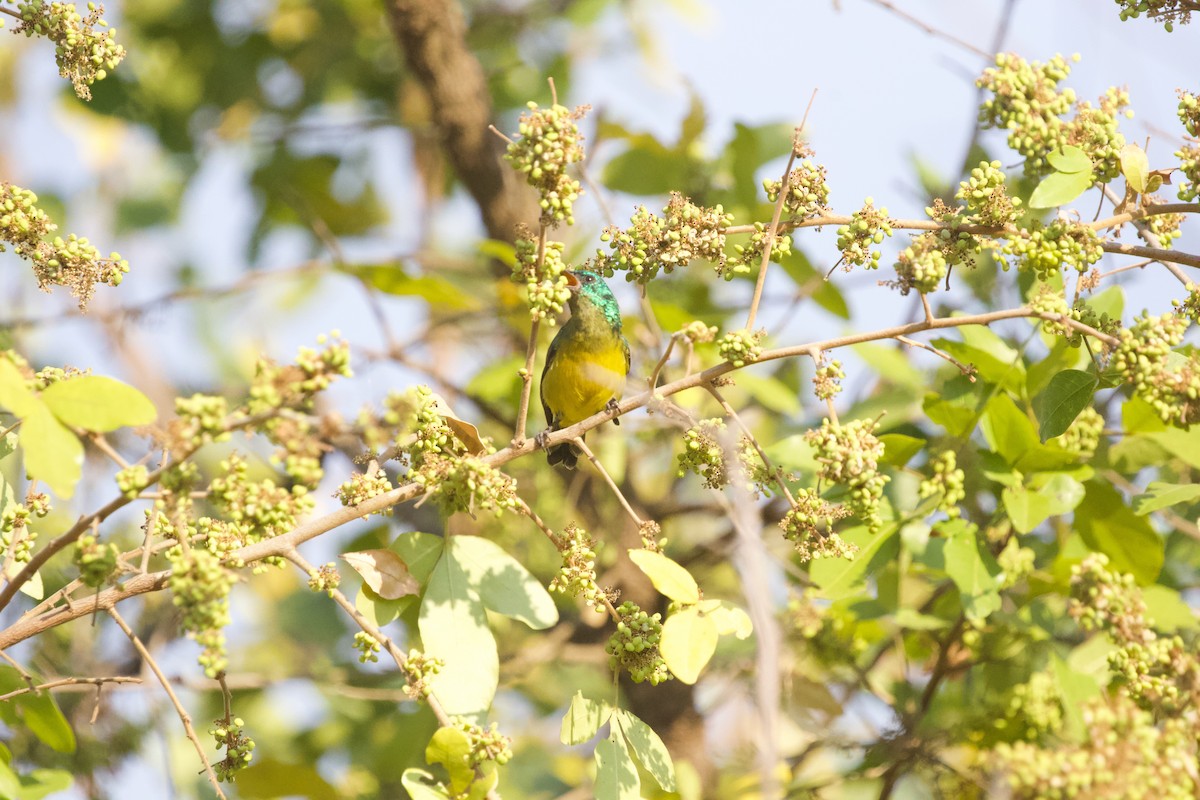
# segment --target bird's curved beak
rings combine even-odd
[[[577,275],[574,271],[568,270],[563,273],[567,278],[569,290],[573,293],[577,293],[582,285]]]

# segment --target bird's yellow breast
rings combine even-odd
[[[556,354],[554,359],[547,365],[541,386],[541,398],[560,428],[577,423],[603,410],[609,401],[621,397],[625,386],[627,365],[625,351],[617,341],[612,346],[592,347],[564,346]]]

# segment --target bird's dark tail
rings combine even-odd
[[[551,447],[547,449],[547,456],[548,462],[551,466],[560,465],[567,469],[572,470],[576,468],[580,452],[579,448],[572,443],[568,442]]]

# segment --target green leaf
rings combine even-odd
[[[1035,413],[1039,421],[1039,436],[1042,442],[1064,433],[1081,411],[1091,405],[1099,382],[1097,377],[1091,373],[1073,369],[1061,371],[1052,378],[1046,389],[1034,402]]]
[[[873,536],[865,526],[859,526],[843,532],[841,537],[848,542],[859,546],[859,551],[853,560],[825,558],[814,561],[810,566],[810,575],[815,585],[820,588],[822,597],[835,600],[854,594],[863,580],[893,560],[899,551],[898,525],[892,524]]]
[[[560,733],[560,741],[566,745],[578,745],[590,740],[609,719],[613,709],[606,701],[585,698],[581,691],[577,691],[573,697],[562,722]]]
[[[884,454],[881,462],[899,468],[903,467],[928,444],[926,440],[898,433],[889,433],[878,436],[879,440],[884,446]]]
[[[618,725],[637,759],[664,791],[672,792],[676,790],[674,766],[668,750],[662,740],[653,729],[632,713],[624,710],[616,710],[613,715],[614,722]]]
[[[1143,516],[1166,507],[1182,503],[1190,503],[1200,499],[1200,484],[1173,484],[1159,481],[1155,481],[1148,485],[1145,493],[1135,496],[1132,503],[1133,509],[1136,514]]]
[[[1137,143],[1127,143],[1120,152],[1120,159],[1121,171],[1130,187],[1140,194],[1147,193],[1147,183],[1149,175],[1149,164],[1146,152]]]
[[[1154,531],[1144,517],[1138,516],[1127,506],[1119,493],[1107,483],[1089,481],[1085,484],[1086,496],[1075,511],[1075,527],[1090,550],[1107,554],[1114,570],[1131,573],[1139,584],[1146,585],[1153,583],[1161,570],[1164,560],[1164,542]]]
[[[553,600],[541,582],[520,563],[492,541],[476,536],[450,536],[447,541],[448,550],[459,564],[485,607],[494,612],[517,620],[536,630],[546,629],[558,622],[558,612]]]
[[[43,481],[61,498],[66,499],[71,497],[82,473],[83,447],[78,438],[56,418],[44,404],[38,402],[30,407],[30,412],[24,419],[21,429],[20,441],[25,453],[25,466],[30,475]]]
[[[1069,203],[1077,198],[1094,183],[1094,173],[1090,170],[1070,173],[1055,172],[1048,175],[1040,182],[1031,195],[1028,206],[1034,209],[1045,209],[1057,207]]]
[[[412,800],[449,800],[449,796],[432,784],[436,783],[434,776],[423,770],[411,768],[404,771],[401,777],[401,784]]]
[[[1087,728],[1082,717],[1082,707],[1087,701],[1100,694],[1100,684],[1091,676],[1071,668],[1067,662],[1055,653],[1052,657],[1052,670],[1057,683],[1057,687],[1063,702],[1065,730],[1069,738],[1074,741],[1081,741],[1087,736]]]
[[[1006,393],[999,393],[990,400],[981,421],[982,432],[991,449],[998,454],[1010,465],[1015,465],[1025,453],[1040,444],[1032,423],[1026,415],[1018,409],[1013,400]]]
[[[435,308],[457,311],[477,310],[483,305],[477,292],[470,292],[435,274],[416,276],[409,275],[400,263],[373,265],[341,265],[339,270],[358,279],[368,286],[390,295],[418,297],[426,301]]]
[[[20,777],[21,787],[13,800],[41,800],[52,795],[56,797],[62,792],[68,790],[73,784],[74,779],[71,773],[61,769],[50,769],[40,768],[32,770],[29,774]]]
[[[711,619],[703,615],[695,608],[689,608],[671,615],[664,624],[659,649],[667,666],[679,680],[690,685],[695,683],[700,673],[714,654],[718,639],[717,625]]]
[[[926,389],[924,372],[913,365],[905,350],[897,347],[888,347],[871,342],[853,345],[851,349],[865,361],[879,376],[896,385],[920,392]]]
[[[25,378],[14,364],[8,358],[0,357],[0,407],[7,409],[20,418],[26,417],[38,403],[37,398],[27,387]]]
[[[979,382],[972,383],[964,376],[958,375],[943,384],[937,392],[927,393],[924,398],[923,408],[929,420],[943,427],[952,437],[967,437],[975,427],[980,415],[985,397],[984,393],[985,385]]]
[[[639,549],[629,549],[629,558],[650,578],[652,583],[659,592],[670,599],[685,604],[693,604],[699,601],[699,589],[693,577],[685,568],[662,553]]]
[[[91,431],[106,432],[122,427],[152,424],[157,417],[157,411],[149,399],[137,389],[109,377],[86,375],[50,384],[41,394],[41,400],[63,424]]]
[[[423,585],[427,584],[428,580],[444,549],[445,539],[439,535],[417,532],[408,532],[398,536],[389,548],[399,554],[413,576]]]
[[[412,605],[416,599],[412,594],[396,600],[387,600],[379,596],[367,585],[363,583],[355,599],[355,609],[377,627],[381,627],[396,619]]]
[[[252,765],[237,773],[237,788],[239,797],[267,800],[284,796],[307,798],[311,800],[337,800],[339,795],[336,789],[324,779],[313,764],[300,761],[282,761],[268,757],[263,759],[255,759]]]
[[[1200,426],[1194,426],[1187,430],[1172,428],[1155,433],[1146,434],[1170,453],[1194,468],[1200,469]]]
[[[797,393],[784,382],[770,375],[758,375],[743,371],[738,374],[737,385],[766,410],[785,416],[799,414],[802,409]]]
[[[990,552],[981,549],[974,526],[966,526],[947,541],[944,549],[945,571],[958,588],[962,597],[964,611],[971,620],[982,620],[1001,607],[998,579],[1001,570]]]
[[[594,756],[596,767],[595,796],[596,800],[641,800],[640,780],[635,763],[631,757],[624,740],[616,731],[610,729],[609,737],[597,743]]]
[[[1064,173],[1077,173],[1091,170],[1093,165],[1086,152],[1077,146],[1065,145],[1050,152],[1047,156],[1047,161],[1056,171]]]
[[[692,161],[682,152],[669,148],[648,136],[637,138],[635,144],[609,161],[602,170],[602,179],[607,188],[636,195],[660,195],[679,188],[688,182],[688,174],[692,167]]]
[[[939,617],[923,614],[912,608],[901,608],[894,614],[893,619],[898,626],[911,630],[940,630],[950,627],[950,622]]]
[[[1196,629],[1200,624],[1195,613],[1189,605],[1181,596],[1179,591],[1157,584],[1144,588],[1143,597],[1152,627],[1165,633],[1174,633],[1182,629]]]
[[[1029,533],[1049,517],[1068,513],[1074,510],[1085,497],[1084,486],[1077,480],[1067,475],[1060,474],[1040,475],[1031,480],[1029,486],[1021,485],[1004,488],[1002,498],[1005,509],[1019,534]]]
[[[1019,353],[988,329],[981,326],[964,326],[958,330],[964,341],[941,338],[933,340],[932,344],[962,362],[975,367],[976,374],[985,381],[1017,394],[1023,390],[1026,380],[1025,366]]]
[[[481,718],[491,704],[498,684],[498,658],[496,642],[488,627],[485,608],[467,574],[455,557],[453,548],[448,545],[430,576],[419,612],[418,625],[426,654],[444,660],[444,667],[430,679],[431,688],[448,713]]]
[[[16,702],[26,727],[44,744],[61,753],[73,753],[76,748],[76,740],[72,729],[50,692],[45,691],[38,693],[28,693],[17,697]]]
[[[1063,337],[1055,337],[1050,351],[1044,358],[1031,364],[1028,369],[1024,396],[1036,397],[1044,391],[1054,377],[1064,370],[1077,367],[1086,355],[1082,348],[1072,348]]]
[[[474,782],[475,775],[469,759],[472,751],[470,740],[465,732],[456,727],[441,727],[435,732],[426,748],[425,755],[426,762],[431,765],[439,764],[443,766],[449,775],[451,793],[456,795],[461,793]]]

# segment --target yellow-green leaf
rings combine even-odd
[[[690,608],[672,615],[664,624],[659,647],[663,659],[673,674],[684,683],[694,684],[714,653],[718,639],[717,625],[712,619],[699,613],[698,609]]]
[[[52,384],[41,393],[41,399],[59,420],[67,425],[92,431],[106,432],[127,426],[147,425],[155,421],[157,414],[155,407],[145,395],[133,387],[109,377],[86,375]]]
[[[83,447],[78,438],[56,418],[43,403],[37,402],[30,407],[21,427],[20,441],[25,453],[25,466],[30,475],[45,482],[55,494],[64,499],[71,497],[82,473]]]
[[[36,396],[27,388],[25,378],[9,359],[0,357],[0,407],[8,410],[18,417],[23,418],[29,414],[31,409],[37,402]]]
[[[630,549],[629,558],[648,576],[655,587],[660,593],[674,601],[686,604],[693,604],[699,601],[699,589],[692,575],[681,565],[661,553],[639,549]]]
[[[396,600],[402,597],[419,593],[420,586],[400,556],[387,548],[344,553],[340,555],[362,577],[366,585],[384,600]]]
[[[608,720],[613,708],[605,701],[586,698],[577,690],[562,721],[559,739],[566,745],[579,745],[591,739]]]
[[[1148,189],[1149,165],[1147,154],[1137,143],[1129,143],[1124,146],[1120,153],[1121,170],[1129,186],[1140,194],[1146,193]]]

